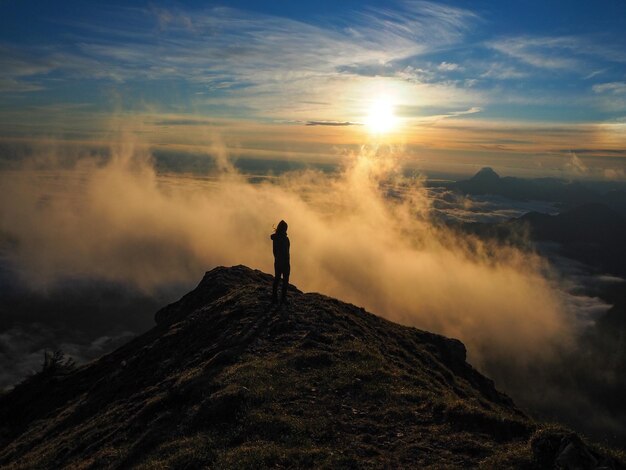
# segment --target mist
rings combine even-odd
[[[401,171],[402,151],[384,146],[363,147],[360,151],[346,157],[341,171],[332,175],[312,170],[291,172],[254,184],[232,166],[225,148],[217,143],[209,149],[216,161],[216,171],[205,178],[157,175],[151,154],[143,147],[126,142],[113,146],[109,161],[80,158],[71,169],[5,171],[0,176],[4,194],[0,207],[0,229],[5,240],[11,240],[8,258],[21,280],[34,289],[47,289],[66,278],[88,278],[130,285],[150,294],[174,283],[193,285],[208,270],[218,265],[243,264],[272,273],[271,231],[280,218],[287,220],[292,244],[292,283],[304,291],[317,291],[361,306],[391,320],[461,339],[467,346],[470,360],[477,366],[496,357],[510,364],[523,364],[567,348],[575,331],[556,278],[541,256],[512,247],[492,244],[454,233],[430,220],[431,201],[419,178],[404,178]]]
[[[5,297],[0,344],[4,386],[16,382],[37,365],[44,349],[60,347],[78,360],[91,360],[151,326],[154,311],[192,289],[207,271],[218,265],[244,264],[271,273],[273,265],[270,235],[281,218],[288,222],[291,245],[291,282],[302,290],[320,292],[357,305],[393,321],[460,339],[466,345],[469,362],[496,381],[496,386],[512,396],[520,406],[539,417],[560,420],[603,438],[619,441],[626,432],[614,410],[597,399],[606,384],[593,360],[583,361],[580,336],[606,304],[581,295],[571,270],[556,266],[523,242],[524,232],[511,245],[487,241],[452,230],[441,222],[441,211],[455,212],[442,207],[436,193],[426,188],[421,177],[405,177],[402,148],[370,145],[343,155],[338,172],[304,169],[262,176],[242,173],[219,140],[207,149],[210,172],[191,175],[159,172],[154,156],[142,143],[131,140],[111,146],[107,158],[85,151],[71,157],[51,152],[22,158],[22,168],[0,172],[0,251],[8,268],[1,274],[14,298]],[[571,400],[574,384],[585,385]],[[270,292],[261,300],[270,303]]]

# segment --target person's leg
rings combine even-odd
[[[281,297],[283,302],[285,300],[289,282],[290,271],[290,267],[288,265],[284,271],[283,270],[282,276],[283,274]]]
[[[272,302],[277,302],[278,298],[277,290],[278,288],[279,281],[281,274],[280,270],[279,270],[277,265],[275,263],[275,275],[273,284],[272,297]]]

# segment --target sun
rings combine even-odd
[[[370,107],[366,118],[365,119],[365,125],[370,132],[376,134],[383,134],[392,130],[396,124],[396,118],[394,114],[393,104],[390,100],[381,98],[373,102]]]

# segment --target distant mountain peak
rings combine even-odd
[[[500,181],[500,176],[490,167],[482,167],[471,179],[471,181],[482,182]]]

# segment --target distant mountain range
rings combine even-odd
[[[562,255],[580,261],[601,271],[620,276],[626,276],[626,191],[614,190],[603,193],[587,187],[581,183],[551,178],[529,179],[510,177],[500,177],[492,168],[483,168],[469,180],[445,184],[448,188],[464,194],[479,195],[492,194],[516,200],[539,200],[556,202],[563,208],[559,214],[553,215],[536,212],[529,212],[518,218],[503,222],[489,223],[477,222],[452,224],[464,231],[485,237],[494,237],[502,241],[514,242],[527,240],[526,236],[535,241],[546,241],[558,243]]]
[[[535,178],[529,179],[513,177],[500,177],[492,168],[486,167],[480,170],[471,179],[447,183],[437,183],[438,186],[444,186],[461,193],[472,195],[483,195],[490,194],[502,196],[515,200],[538,200],[558,203],[565,208],[571,208],[581,204],[590,203],[601,203],[626,216],[626,190],[620,189],[614,189],[603,192],[591,188],[583,183],[556,178]]]

